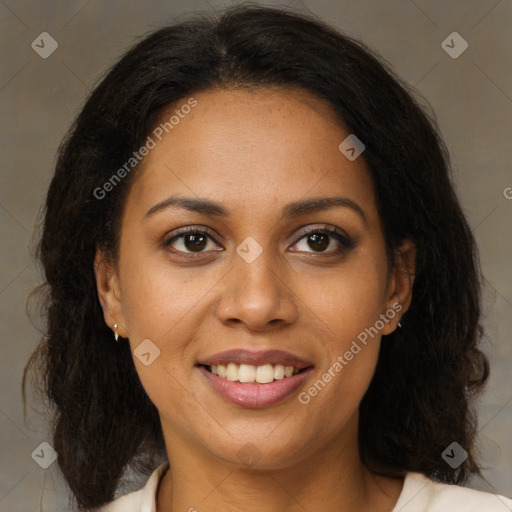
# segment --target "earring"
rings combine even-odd
[[[114,333],[115,341],[118,342],[119,335],[117,330],[118,326],[117,322],[115,325],[114,323],[113,330],[114,328]]]
[[[397,324],[400,329],[402,326],[400,322],[397,323],[399,324]]]

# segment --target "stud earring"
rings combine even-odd
[[[119,335],[117,330],[118,326],[118,325],[116,322],[113,327],[114,331],[114,333],[115,341],[118,342]]]

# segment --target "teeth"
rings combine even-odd
[[[256,374],[256,381],[259,383],[271,383],[274,379],[274,367],[270,364],[265,364],[265,365],[257,367]]]
[[[251,365],[241,364],[238,370],[238,380],[241,382],[250,383],[255,381],[256,379],[256,368]]]
[[[209,367],[212,374],[214,374],[231,381],[238,381],[242,383],[251,383],[256,382],[262,384],[273,382],[273,380],[279,380],[299,373],[299,370],[291,366],[278,365],[267,364],[259,366],[244,364],[238,365],[234,363],[230,363],[227,365],[213,365]]]
[[[274,368],[274,379],[279,380],[284,378],[285,374],[285,370],[283,365],[276,365]]]
[[[229,363],[226,370],[226,378],[231,381],[235,381],[238,380],[239,374],[239,368],[236,364],[232,363]]]

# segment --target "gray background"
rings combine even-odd
[[[224,7],[232,2],[180,1],[48,1],[0,0],[0,101],[1,121],[0,212],[0,335],[2,341],[0,423],[0,511],[67,511],[66,490],[54,464],[44,471],[30,456],[40,443],[49,440],[46,426],[37,418],[38,401],[31,400],[27,423],[23,422],[20,387],[22,368],[39,339],[38,329],[28,320],[25,310],[26,297],[39,280],[28,246],[35,229],[36,220],[53,168],[57,146],[86,96],[101,75],[137,37],[196,10]],[[488,281],[485,293],[485,323],[490,337],[484,348],[490,359],[492,372],[488,388],[479,402],[479,446],[488,469],[483,473],[491,485],[475,478],[469,486],[512,496],[512,444],[509,437],[512,424],[512,387],[510,375],[512,356],[512,274],[508,268],[512,257],[512,244],[509,227],[512,213],[512,185],[510,139],[510,123],[512,108],[512,75],[510,61],[512,46],[512,4],[511,0],[432,1],[422,0],[362,1],[337,0],[292,2],[288,5],[310,11],[377,50],[409,84],[431,103],[452,156],[458,192],[479,244],[484,273]],[[40,57],[30,45],[45,30],[58,42],[58,48],[47,60]],[[440,45],[455,30],[470,44],[467,50],[456,59],[451,58]],[[264,2],[279,7],[286,3]]]

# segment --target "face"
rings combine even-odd
[[[99,250],[96,261],[98,289],[108,326],[118,323],[119,335],[128,338],[141,383],[159,411],[169,453],[186,446],[200,454],[238,464],[256,456],[261,468],[278,468],[297,462],[334,444],[355,446],[359,405],[374,373],[382,334],[391,333],[410,302],[410,281],[387,264],[384,240],[370,177],[362,156],[351,161],[337,148],[350,133],[335,120],[327,104],[303,91],[259,89],[253,92],[213,90],[194,95],[195,107],[181,110],[188,97],[163,114],[163,123],[179,110],[179,121],[151,148],[125,202],[117,268],[110,267]],[[261,382],[238,382],[256,378]]]

